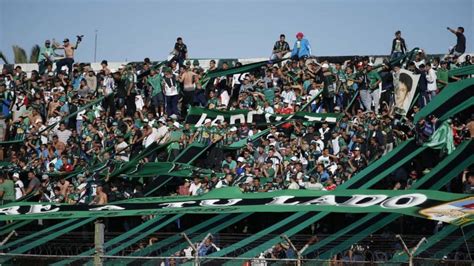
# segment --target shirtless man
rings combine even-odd
[[[179,81],[183,83],[183,94],[182,117],[186,117],[187,113],[188,105],[194,105],[195,82],[195,78],[196,74],[192,71],[191,67],[184,67],[185,69],[181,74],[179,78]]]
[[[88,205],[103,205],[108,203],[108,199],[107,194],[103,192],[103,187],[101,186],[97,186],[96,195],[92,202]]]
[[[70,44],[69,38],[65,38],[63,42],[63,45],[59,45],[56,43],[54,43],[54,48],[57,49],[63,49],[65,53],[65,58],[62,59],[56,62],[56,71],[57,73],[61,71],[62,66],[67,66],[68,68],[68,73],[71,74],[72,72],[72,68],[74,61],[74,50],[78,49],[78,45],[81,41],[81,40],[78,36],[78,40],[74,46]]]

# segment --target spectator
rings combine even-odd
[[[451,48],[450,49],[449,54],[454,56],[458,57],[464,53],[466,49],[466,39],[464,35],[464,29],[463,27],[459,27],[455,30],[449,27],[446,28],[451,32],[456,35],[457,38],[456,45]]]
[[[1,205],[4,205],[14,201],[15,199],[15,192],[14,185],[13,181],[7,178],[6,179],[4,175],[0,175],[0,199]]]
[[[18,174],[17,172],[12,175],[14,183],[15,191],[15,200],[17,200],[23,197],[25,194],[24,184],[20,178],[19,172]]]
[[[284,34],[281,34],[279,40],[275,42],[270,60],[281,59],[289,52],[290,52],[289,44],[285,41],[285,37],[286,38]]]
[[[174,59],[178,61],[179,66],[184,66],[184,61],[188,59],[188,52],[187,47],[183,42],[182,38],[180,37],[178,37],[174,47],[175,58]]]
[[[74,61],[74,50],[77,50],[78,46],[82,39],[81,39],[79,35],[75,45],[71,45],[69,39],[65,38],[63,42],[63,46],[58,44],[53,41],[53,48],[56,49],[63,49],[65,53],[65,58],[62,59],[57,61],[56,66],[56,72],[60,72],[61,71],[63,66],[67,66],[69,75],[71,76],[72,74],[73,68],[72,68]]]
[[[296,59],[305,59],[311,56],[311,47],[308,40],[304,39],[304,35],[302,32],[298,32],[296,35],[297,40],[296,40],[291,54],[291,58]]]
[[[401,56],[405,54],[408,49],[407,49],[405,41],[401,36],[401,31],[396,31],[395,33],[395,37],[392,42],[391,55],[391,59],[399,58]]]

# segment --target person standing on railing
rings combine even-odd
[[[292,59],[300,59],[304,58],[305,59],[311,56],[311,47],[308,40],[304,38],[304,34],[302,32],[298,32],[296,36],[297,40],[295,41],[291,56]]]
[[[464,29],[463,27],[459,27],[455,30],[449,27],[447,27],[447,31],[448,30],[454,34],[455,34],[457,38],[456,45],[451,48],[449,54],[455,56],[459,56],[463,54],[465,52],[466,48],[466,39],[464,33]]]
[[[58,49],[63,49],[65,53],[65,58],[62,59],[56,62],[56,73],[60,73],[62,66],[67,66],[68,68],[68,75],[71,76],[72,72],[72,68],[74,61],[74,51],[77,50],[79,44],[82,40],[82,36],[78,36],[76,44],[74,45],[71,44],[68,38],[64,38],[63,45],[60,45],[53,41],[53,48]]]
[[[405,54],[407,50],[406,44],[404,39],[401,36],[401,31],[397,30],[399,31],[395,32],[395,37],[392,42],[391,57],[391,59],[394,59],[399,57]]]

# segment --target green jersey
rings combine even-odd
[[[369,88],[372,90],[374,90],[378,88],[376,85],[378,81],[381,81],[381,77],[379,73],[375,70],[371,70],[367,75],[367,77],[369,81]]]
[[[15,199],[15,193],[14,184],[12,180],[7,179],[6,178],[2,184],[0,184],[0,192],[3,192],[2,200],[8,202],[14,201]]]
[[[156,96],[158,93],[162,92],[162,78],[160,74],[157,74],[153,76],[147,78],[148,83],[152,86],[153,90],[152,91],[152,97]]]

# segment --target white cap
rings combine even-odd
[[[291,161],[298,161],[298,158],[296,156],[292,156],[294,157],[291,157]]]
[[[368,66],[372,66],[370,67],[374,66],[374,64],[370,62],[369,61]]]
[[[212,121],[212,120],[208,118],[209,119],[205,119],[204,124],[211,123]]]
[[[324,65],[323,63],[321,67],[325,68],[329,68],[329,65],[326,63],[324,63]]]
[[[234,126],[235,127],[231,127],[230,130],[232,132],[236,132],[237,130],[238,129]]]
[[[18,174],[17,172],[13,174],[13,178],[14,177],[18,178],[19,176],[19,172]]]
[[[42,180],[45,180],[49,178],[49,176],[45,174],[43,175],[42,176]]]
[[[242,157],[238,157],[237,161],[240,162],[245,162],[246,160]]]
[[[174,122],[173,125],[174,127],[179,128],[181,127],[180,123],[178,122]]]
[[[245,181],[244,183],[250,184],[253,183],[253,177],[249,176],[248,176]]]

